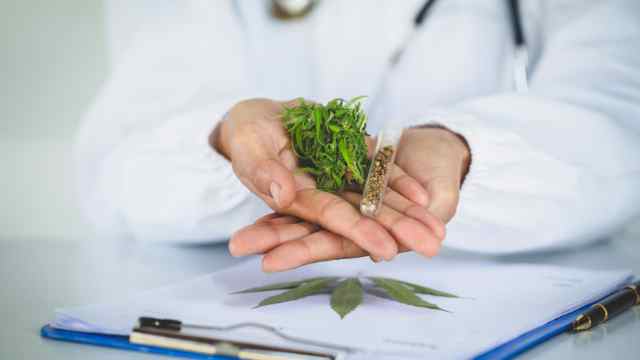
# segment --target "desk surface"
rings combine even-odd
[[[108,301],[135,292],[190,278],[197,274],[207,273],[239,262],[229,256],[224,245],[177,247],[129,243],[101,243],[89,241],[82,243],[56,243],[44,241],[22,241],[0,240],[0,272],[2,288],[0,299],[0,312],[3,323],[0,329],[0,359],[149,359],[148,355],[48,341],[39,337],[39,328],[53,317],[53,310],[57,307]],[[571,358],[587,359],[632,358],[640,353],[640,308],[636,307],[595,330],[576,335],[562,335],[527,353],[522,358],[564,359]],[[636,223],[608,241],[569,252],[512,257],[500,261],[561,264],[598,269],[629,268],[640,276],[640,223]],[[443,256],[472,258],[473,255],[445,251]]]

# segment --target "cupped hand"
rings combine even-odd
[[[434,234],[428,223],[419,219],[425,214],[410,216],[423,210],[417,205],[406,214],[401,213],[385,223],[365,217],[350,203],[353,199],[317,190],[313,179],[308,175],[296,172],[296,158],[290,147],[289,138],[281,123],[280,116],[283,106],[293,106],[296,102],[279,102],[266,99],[253,99],[238,103],[229,112],[210,138],[212,146],[231,161],[235,173],[243,184],[268,204],[272,209],[281,214],[294,216],[306,222],[305,229],[320,227],[332,233],[345,238],[375,258],[389,260],[397,254],[399,244],[408,243],[415,234]],[[390,182],[395,197],[404,203],[426,203],[427,194],[417,181],[407,175],[398,168]],[[278,244],[266,238],[245,236],[240,232],[233,237],[229,246],[232,254],[238,256],[267,251]],[[302,235],[299,227],[293,230],[293,235]]]
[[[458,204],[460,186],[469,167],[470,157],[468,146],[462,138],[448,130],[437,128],[419,128],[407,130],[402,139],[396,161],[399,166],[394,168],[395,181],[405,178],[418,181],[427,192],[428,198],[418,206],[391,191],[385,198],[385,204],[378,216],[378,221],[388,229],[400,226],[396,219],[401,216],[417,219],[431,228],[431,234],[425,234],[414,228],[405,233],[412,233],[411,237],[400,238],[398,251],[413,250],[430,257],[437,253],[445,236],[444,223],[449,221],[454,215]],[[234,235],[232,243],[250,243],[254,246],[245,249],[248,254],[264,253],[263,266],[264,271],[281,271],[320,261],[366,256],[371,254],[349,238],[325,228],[320,228],[300,218],[273,213],[261,219],[254,224],[244,228]],[[343,198],[353,205],[358,205],[359,195],[354,193],[344,193]],[[399,177],[395,172],[402,173]],[[400,169],[406,169],[406,173]]]
[[[419,182],[427,192],[429,198],[427,207],[429,211],[440,218],[443,222],[448,223],[455,215],[459,201],[460,189],[470,166],[471,157],[468,145],[463,137],[443,127],[427,125],[422,127],[412,128],[405,131],[400,144],[396,160],[397,165],[403,168],[407,174]]]

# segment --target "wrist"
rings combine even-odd
[[[448,133],[452,137],[452,141],[458,146],[459,151],[461,155],[461,178],[460,185],[462,186],[467,175],[469,171],[472,159],[470,147],[468,142],[464,136],[447,128],[443,128],[442,130]]]

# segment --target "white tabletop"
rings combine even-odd
[[[61,243],[44,240],[26,241],[0,240],[0,264],[3,288],[0,303],[3,324],[0,330],[0,359],[149,359],[148,355],[89,346],[84,346],[46,340],[39,337],[39,330],[42,325],[52,319],[54,309],[58,307],[108,301],[120,296],[190,278],[197,274],[208,273],[241,261],[230,257],[224,245],[177,247],[130,243],[101,243],[96,241]],[[640,306],[591,331],[575,335],[561,335],[525,354],[522,358],[567,359],[637,358],[640,350]],[[551,253],[514,257],[501,260],[507,262],[547,263],[598,269],[627,268],[640,275],[640,222],[616,235],[609,241],[563,253]],[[446,251],[443,256],[460,257],[474,256]]]

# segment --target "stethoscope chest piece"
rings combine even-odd
[[[283,20],[298,19],[303,17],[307,15],[312,9],[316,1],[317,0],[272,0],[272,15],[276,18]]]

